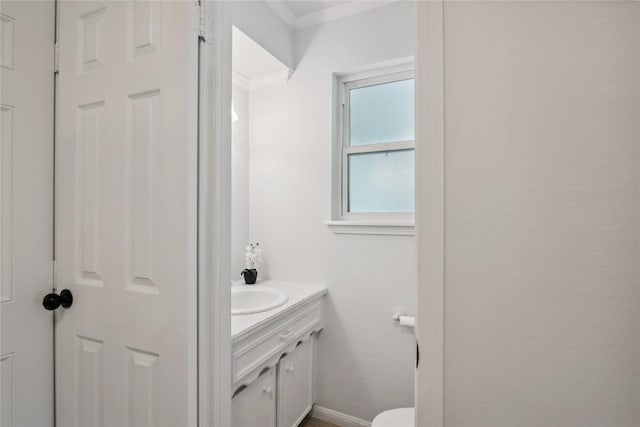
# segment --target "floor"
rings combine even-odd
[[[299,426],[300,427],[340,427],[335,424],[334,424],[324,421],[319,420],[315,418],[311,418],[310,416],[307,416],[302,422]]]

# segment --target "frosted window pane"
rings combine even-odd
[[[414,140],[414,79],[399,81],[354,89],[350,90],[350,142],[351,146],[382,143],[394,141]]]
[[[393,151],[353,154],[348,155],[348,170],[349,176],[348,187],[348,212],[414,212],[415,207],[414,200],[414,149]]]

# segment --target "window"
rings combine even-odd
[[[415,137],[414,92],[414,74],[410,67],[379,70],[365,74],[343,76],[338,79],[338,109],[335,117],[338,121],[337,140],[334,146],[334,157],[333,220],[330,225],[374,225],[387,227],[412,225],[415,207],[415,193],[414,141]]]

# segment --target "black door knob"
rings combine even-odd
[[[63,289],[58,296],[55,292],[47,295],[43,298],[43,305],[46,310],[54,310],[61,306],[65,308],[70,307],[73,303],[73,297],[72,293],[67,289]]]

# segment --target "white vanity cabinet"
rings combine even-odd
[[[297,426],[311,409],[313,402],[313,355],[315,339],[313,337],[299,345],[291,352],[280,359],[278,367],[278,376],[277,427],[290,427]]]
[[[232,389],[234,393],[232,400],[232,427],[296,427],[311,409],[314,402],[314,358],[317,336],[323,327],[323,298],[327,288],[307,285],[299,285],[287,288],[282,284],[284,290],[289,295],[290,301],[279,309],[257,314],[236,316],[232,320]],[[309,289],[308,294],[303,294],[301,289]]]

